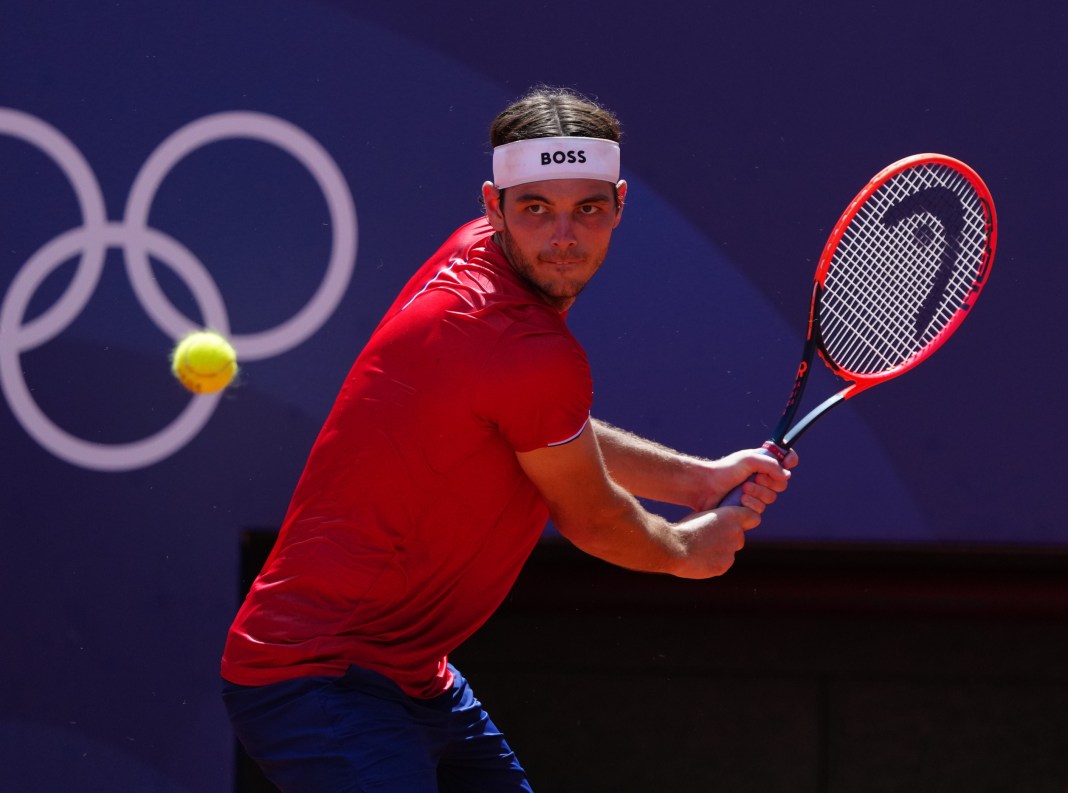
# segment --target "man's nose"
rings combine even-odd
[[[567,248],[574,247],[577,243],[574,231],[574,224],[570,216],[562,213],[556,220],[553,228],[552,245],[558,248]]]

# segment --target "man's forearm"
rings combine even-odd
[[[608,471],[614,481],[635,496],[678,505],[690,506],[693,498],[694,474],[698,459],[595,419],[592,424]]]

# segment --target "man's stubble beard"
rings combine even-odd
[[[505,229],[497,233],[498,239],[513,269],[533,290],[559,309],[569,307],[586,286],[590,279],[582,280],[559,278],[548,281],[538,278],[536,265],[526,258],[515,243],[505,224]]]

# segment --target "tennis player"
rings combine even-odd
[[[306,463],[276,544],[230,629],[222,661],[225,701],[239,739],[271,780],[286,793],[355,791],[504,793],[532,789],[516,757],[448,656],[487,620],[504,599],[550,516],[561,533],[582,550],[623,567],[698,579],[723,574],[766,508],[786,488],[793,455],[782,465],[750,449],[711,461],[675,452],[591,418],[592,383],[586,355],[565,324],[568,310],[603,262],[623,210],[628,184],[620,179],[620,124],[611,112],[571,91],[539,88],[507,107],[492,123],[493,181],[482,185],[485,215],[459,228],[417,272],[397,298],[354,363]],[[638,497],[689,507],[694,512],[674,523],[643,509]],[[715,508],[723,495],[749,477],[739,506]]]

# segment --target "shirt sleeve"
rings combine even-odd
[[[587,357],[575,339],[565,331],[518,325],[502,338],[487,361],[478,389],[476,408],[483,419],[493,425],[518,453],[568,442],[578,436],[589,419],[592,402],[592,379]]]

